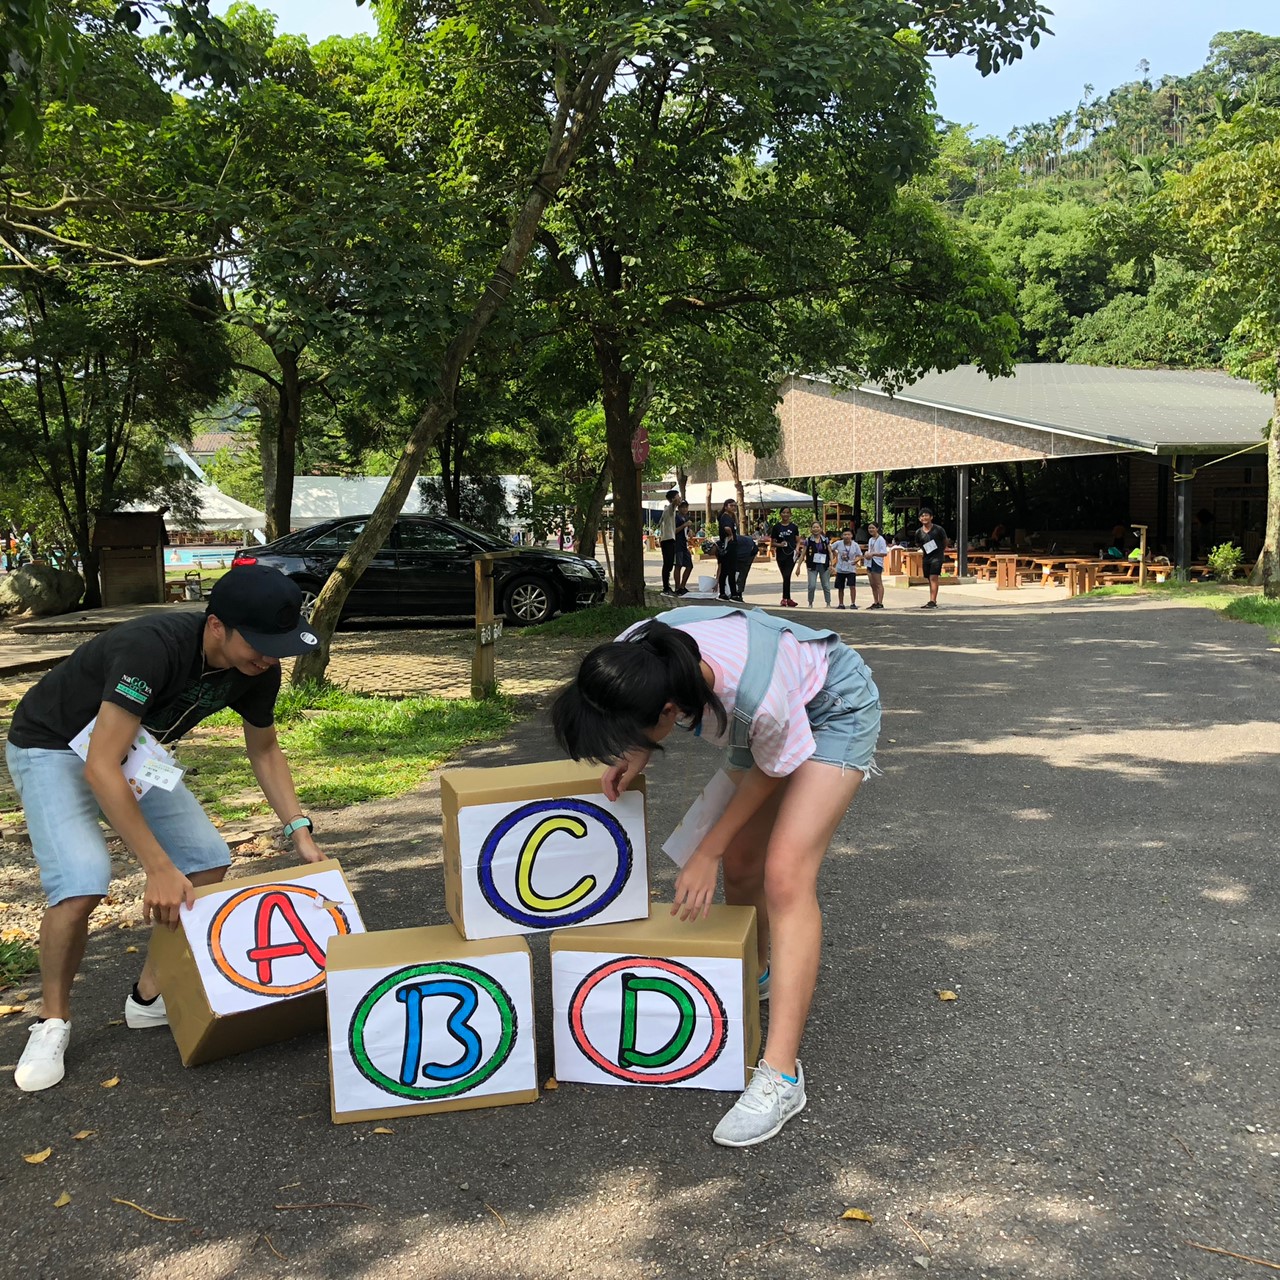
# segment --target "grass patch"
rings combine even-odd
[[[659,615],[665,608],[642,606],[615,606],[604,604],[561,615],[549,622],[522,629],[521,636],[539,637],[612,638],[633,624]]]
[[[1280,599],[1266,597],[1260,594],[1234,597],[1225,606],[1222,611],[1225,616],[1234,620],[1266,626],[1273,642],[1280,643]]]
[[[16,982],[39,970],[39,953],[35,946],[21,939],[10,938],[0,940],[0,984],[8,984]]]
[[[282,689],[276,711],[280,741],[289,759],[300,801],[305,808],[329,809],[399,795],[421,784],[432,771],[466,745],[499,738],[515,719],[514,702],[500,697],[482,702],[431,698],[393,699],[363,696],[328,684]],[[180,762],[188,769],[187,783],[211,814],[227,820],[271,812],[258,788],[245,753],[239,716],[226,710],[209,719],[179,749]]]

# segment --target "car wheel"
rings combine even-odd
[[[508,620],[515,625],[530,625],[543,622],[550,618],[554,610],[553,600],[550,588],[544,580],[534,577],[523,577],[515,579],[506,590],[503,600],[503,609]]]
[[[304,595],[301,608],[301,616],[309,622],[321,588],[321,584],[305,579],[293,579]]]

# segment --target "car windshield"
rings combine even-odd
[[[510,549],[512,543],[493,534],[477,530],[458,521],[450,521],[451,529],[456,530],[488,549],[495,550]]]

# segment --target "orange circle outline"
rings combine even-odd
[[[289,997],[306,993],[322,985],[326,977],[326,971],[322,969],[311,978],[288,987],[268,986],[244,977],[227,959],[221,944],[222,928],[232,912],[246,900],[270,892],[296,893],[315,899],[327,901],[318,891],[297,884],[276,883],[249,887],[234,895],[219,908],[210,925],[209,934],[209,948],[215,967],[221,976],[239,988],[257,994],[275,997]],[[350,934],[350,924],[340,907],[331,905],[325,907],[337,927],[338,935]]]

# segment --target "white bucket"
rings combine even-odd
[[[715,576],[709,575],[699,575],[698,580],[698,589],[700,593],[714,593],[717,588],[717,580]]]

